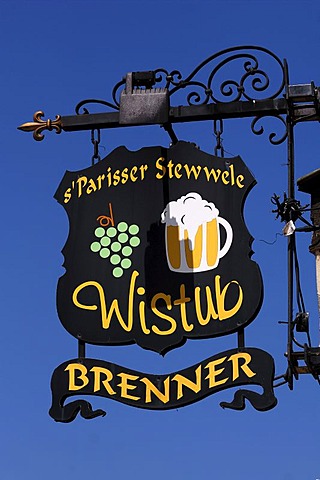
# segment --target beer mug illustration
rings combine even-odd
[[[231,246],[233,238],[233,233],[232,228],[228,221],[219,216],[219,211],[214,204],[202,199],[201,195],[195,192],[191,192],[175,201],[169,202],[161,215],[161,222],[166,224],[165,235],[166,253],[168,266],[173,272],[190,273],[201,272],[214,269],[218,266],[220,259],[227,254]],[[225,229],[226,236],[223,247],[221,246],[220,231],[220,227]]]

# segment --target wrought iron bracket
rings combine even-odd
[[[22,124],[18,128],[23,131],[32,132],[35,140],[43,140],[43,131],[56,129],[56,133],[86,130],[151,125],[166,125],[172,135],[172,124],[234,118],[253,118],[251,126],[252,132],[260,136],[264,131],[263,127],[257,128],[257,124],[264,117],[279,118],[285,126],[283,115],[288,115],[293,124],[306,121],[320,121],[320,90],[313,83],[300,85],[290,85],[288,79],[288,69],[286,61],[282,61],[272,52],[260,46],[238,46],[223,50],[210,56],[196,67],[186,78],[177,70],[170,71],[160,68],[152,71],[138,72],[130,72],[113,87],[111,102],[95,99],[85,99],[76,106],[76,115],[56,116],[55,120],[43,120],[44,114],[40,109],[34,114],[33,121]],[[266,67],[262,68],[261,63],[269,66],[270,62],[274,62],[278,72],[278,85],[274,87],[266,72]],[[112,111],[89,113],[88,104],[93,105],[102,105]],[[287,137],[287,132],[277,141],[275,133],[268,136],[272,144],[282,143]],[[180,103],[184,92],[188,93],[185,100],[177,106],[173,105],[172,98],[177,96]],[[233,79],[223,80],[226,72],[230,75],[230,66]],[[154,87],[159,83],[164,85],[159,88]]]

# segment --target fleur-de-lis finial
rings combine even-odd
[[[29,122],[25,123],[18,127],[18,129],[27,132],[33,132],[33,138],[37,141],[42,141],[44,137],[42,133],[43,130],[47,130],[51,131],[55,129],[57,134],[61,133],[62,126],[61,121],[61,115],[56,115],[55,121],[49,119],[45,120],[41,119],[45,116],[43,111],[37,111],[33,116],[33,122]]]

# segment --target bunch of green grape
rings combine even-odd
[[[131,256],[135,247],[139,246],[140,242],[138,235],[140,228],[135,224],[129,225],[125,222],[121,221],[117,226],[103,227],[101,226],[96,228],[94,233],[98,241],[94,241],[90,246],[91,251],[99,254],[103,258],[109,258],[110,262],[114,267],[112,273],[115,278],[119,278],[123,275],[124,271],[130,268],[132,264],[132,262],[129,257]]]

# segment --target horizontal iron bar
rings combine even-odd
[[[280,115],[288,113],[288,101],[284,98],[279,98],[260,101],[241,101],[226,103],[199,105],[183,106],[171,107],[169,111],[169,123],[183,123],[219,119],[225,119]],[[89,130],[95,128],[113,128],[131,126],[148,125],[145,123],[119,124],[119,112],[107,112],[103,113],[61,116],[61,128],[65,131],[70,131]],[[305,104],[303,105],[295,105],[291,108],[293,120],[298,122],[305,121],[320,121],[319,114],[313,104]]]
[[[283,114],[287,113],[288,104],[285,98],[281,98],[277,99],[271,99],[260,101],[238,101],[227,103],[223,103],[203,105],[182,106],[170,108],[170,120],[172,123],[196,121],[202,120],[238,118],[275,115]]]
[[[237,118],[263,116],[272,116],[287,113],[288,105],[287,100],[283,98],[271,99],[260,101],[239,101],[227,103],[185,106],[171,107],[169,111],[169,123],[183,123],[187,122],[220,119]],[[107,112],[105,113],[87,114],[67,116],[61,116],[61,128],[65,131],[89,130],[93,128],[115,128],[120,127],[146,125],[146,123],[122,124],[119,123],[119,112]]]
[[[61,128],[65,131],[75,131],[96,129],[111,128],[115,128],[120,126],[119,121],[119,112],[105,112],[107,113],[85,114],[77,115],[61,116]]]

